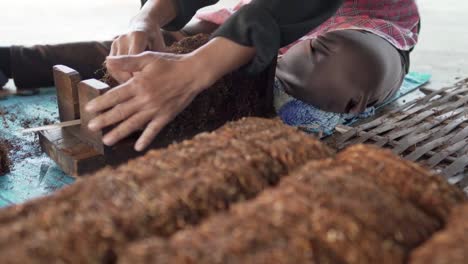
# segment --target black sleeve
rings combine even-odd
[[[276,56],[279,48],[287,45],[295,41],[324,22],[334,14],[341,5],[344,0],[253,0],[251,3],[243,7],[225,22],[213,35],[213,37],[224,37],[242,45],[256,47],[256,57],[244,68],[248,73],[255,74],[265,69]]]
[[[206,6],[215,4],[220,0],[172,0],[175,2],[177,11],[177,17],[167,25],[162,28],[169,31],[175,31],[179,30],[185,26],[192,18],[198,10]]]

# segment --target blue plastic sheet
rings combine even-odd
[[[46,122],[58,122],[58,113],[55,88],[49,88],[47,89],[41,89],[39,94],[31,96],[13,96],[4,100],[0,100],[0,112],[4,112],[0,119],[0,139],[6,140],[12,147],[10,155],[13,165],[11,172],[4,176],[0,176],[0,207],[23,202],[30,199],[48,194],[64,186],[74,182],[74,178],[65,175],[61,170],[54,162],[41,152],[38,141],[38,137],[34,133],[28,134],[22,134],[21,130],[28,127],[34,127],[42,125]]]

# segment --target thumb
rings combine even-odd
[[[128,72],[130,73],[142,71],[151,60],[151,56],[149,56],[142,54],[137,55],[114,56],[108,56],[106,59],[106,67],[112,71],[119,72]]]

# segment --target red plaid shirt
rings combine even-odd
[[[346,0],[336,14],[317,28],[313,30],[296,42],[288,46],[281,49],[279,53],[284,53],[292,46],[300,41],[314,38],[327,32],[340,30],[355,29],[369,31],[387,40],[398,49],[403,50],[409,50],[416,45],[418,38],[418,27],[420,19],[418,9],[415,0]],[[211,22],[219,25],[223,23],[236,11],[244,5],[249,3],[252,0],[242,0],[233,8],[197,12],[196,18]]]

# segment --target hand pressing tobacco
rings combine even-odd
[[[243,46],[225,38],[217,37],[192,53],[179,55],[159,52],[144,52],[138,55],[114,56],[108,56],[106,63],[110,73],[121,72],[128,73],[129,79],[105,94],[93,100],[86,106],[86,110],[92,113],[101,113],[89,123],[89,128],[95,132],[105,127],[118,124],[115,128],[105,135],[103,139],[104,144],[111,146],[138,130],[143,129],[143,132],[135,145],[136,151],[143,151],[154,139],[161,130],[189,105],[196,96],[227,73],[236,69],[250,61],[255,54],[255,48]]]

